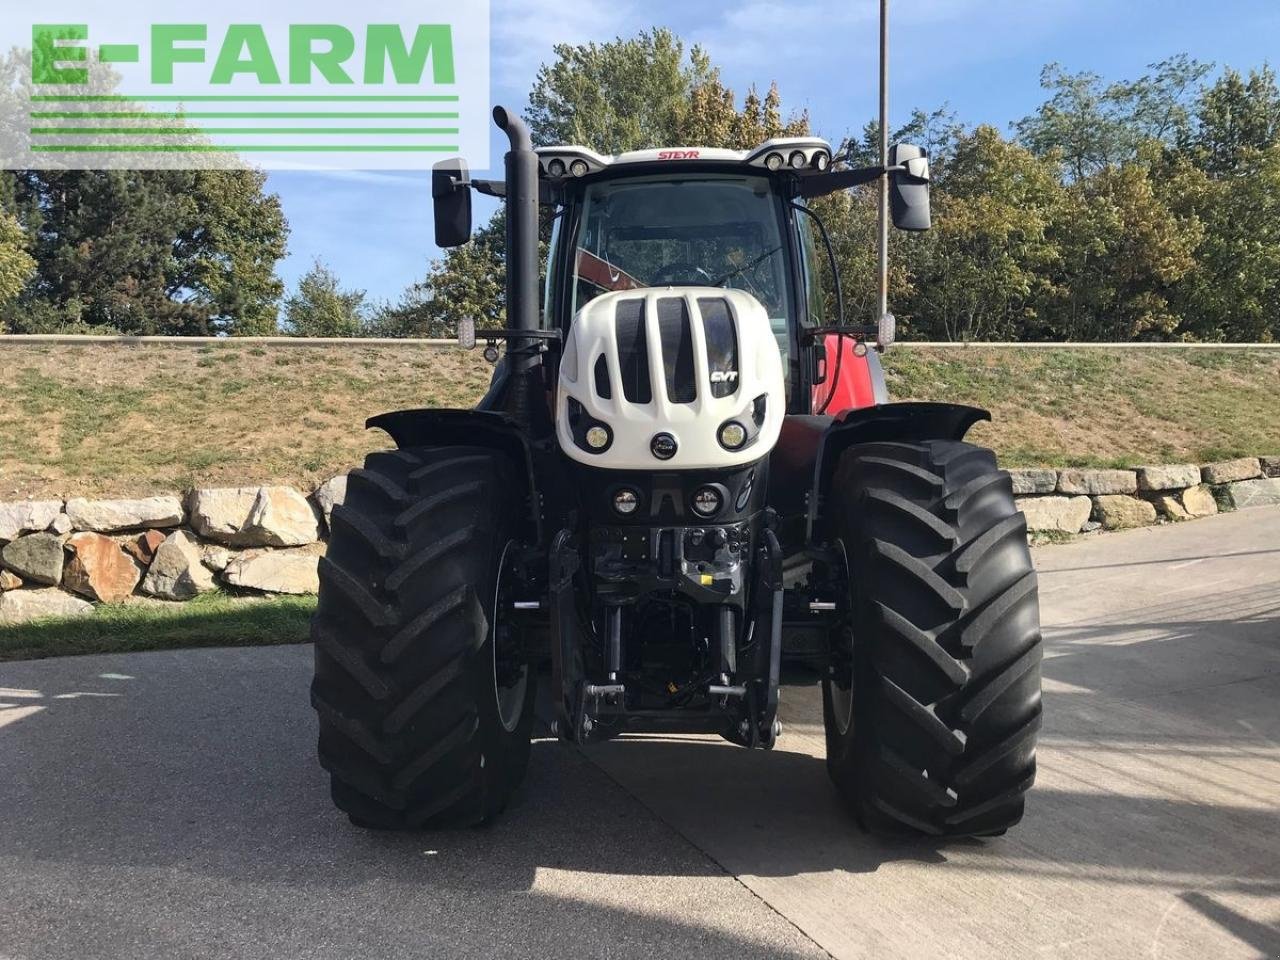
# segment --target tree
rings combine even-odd
[[[949,164],[945,191],[937,194],[935,228],[917,239],[911,265],[913,294],[905,303],[916,332],[938,339],[1017,339],[1037,320],[1036,307],[1051,290],[1048,277],[1062,256],[1051,230],[1065,198],[1053,164],[1004,139],[993,127],[984,125],[958,137]]]
[[[1175,286],[1195,268],[1195,251],[1204,234],[1196,215],[1176,215],[1158,194],[1149,165],[1137,162],[1108,168],[1067,187],[1065,202],[1055,218],[1054,234],[1062,257],[1053,279],[1053,292],[1040,312],[1037,337],[1070,340],[1107,340],[1164,339],[1173,336],[1182,325],[1182,316],[1171,302]]]
[[[1202,239],[1194,251],[1195,269],[1187,273],[1176,287],[1175,302],[1182,321],[1178,334],[1189,339],[1216,341],[1280,341],[1280,142],[1262,150],[1247,149],[1238,153],[1231,176],[1212,176],[1187,157],[1175,157],[1161,173],[1161,192],[1169,206],[1184,218],[1195,218],[1202,224]]]
[[[278,195],[265,193],[266,174],[256,170],[200,170],[189,172],[194,205],[192,216],[175,238],[175,270],[169,281],[170,296],[200,305],[196,328],[234,335],[270,335],[276,331],[278,308],[284,285],[274,271],[286,252],[288,227]]]
[[[655,28],[628,39],[578,45],[561,44],[554,47],[555,61],[539,68],[525,113],[535,144],[576,143],[609,154],[664,144],[673,146],[691,108],[690,92],[716,76],[707,55],[695,45],[686,56],[685,45],[670,30]]]
[[[0,213],[0,305],[10,302],[22,291],[35,268],[35,262],[27,252],[25,236],[17,219],[7,213]],[[5,325],[0,318],[0,333],[5,332]]]
[[[1183,136],[1191,124],[1188,100],[1211,67],[1182,54],[1150,65],[1152,72],[1135,81],[1106,84],[1093,72],[1068,73],[1059,63],[1046,64],[1041,73],[1041,87],[1054,93],[1035,113],[1014,124],[1020,142],[1042,157],[1058,153],[1072,178],[1078,180],[1107,166],[1131,160],[1142,143],[1152,139],[1171,143]]]
[[[361,290],[347,290],[342,288],[336,275],[318,259],[300,279],[295,292],[285,300],[282,327],[288,335],[299,337],[352,337],[364,335],[366,321],[365,292]]]
[[[12,175],[12,203],[26,224],[37,272],[21,298],[9,307],[13,325],[18,332],[40,332],[72,324],[139,334],[241,334],[273,331],[281,286],[273,271],[284,253],[287,229],[277,196],[264,194],[264,175],[252,170],[207,171],[203,170],[27,170]]]
[[[1183,138],[1184,148],[1198,166],[1215,176],[1232,174],[1242,164],[1248,165],[1252,160],[1248,153],[1265,150],[1280,141],[1280,91],[1277,87],[1275,72],[1267,65],[1260,70],[1251,71],[1246,81],[1238,72],[1228,69],[1213,85],[1202,92],[1197,107],[1195,128]]]

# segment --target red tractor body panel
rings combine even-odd
[[[825,373],[825,381],[812,388],[811,411],[837,417],[848,411],[870,407],[884,399],[877,396],[876,383],[868,352],[860,356],[855,352],[855,340],[847,336],[828,335],[823,337],[824,345],[823,369]]]

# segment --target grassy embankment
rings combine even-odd
[[[189,346],[0,345],[0,500],[26,497],[137,494],[183,489],[196,484],[234,484],[275,481],[306,487],[354,464],[386,439],[362,429],[368,415],[409,406],[471,405],[482,393],[491,371],[477,354],[418,346],[268,347],[231,343],[224,345]],[[892,395],[899,399],[948,400],[988,407],[995,421],[976,428],[972,439],[995,448],[1006,465],[1117,466],[1150,462],[1201,461],[1280,450],[1280,351],[965,349],[919,349],[898,347],[884,357]]]

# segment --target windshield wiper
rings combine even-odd
[[[781,245],[778,245],[762,254],[753,260],[739,267],[727,274],[712,283],[712,286],[722,286],[730,280],[748,270],[758,265],[781,250]]]

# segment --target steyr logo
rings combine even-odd
[[[658,154],[658,160],[695,160],[699,159],[699,150],[661,150]]]

